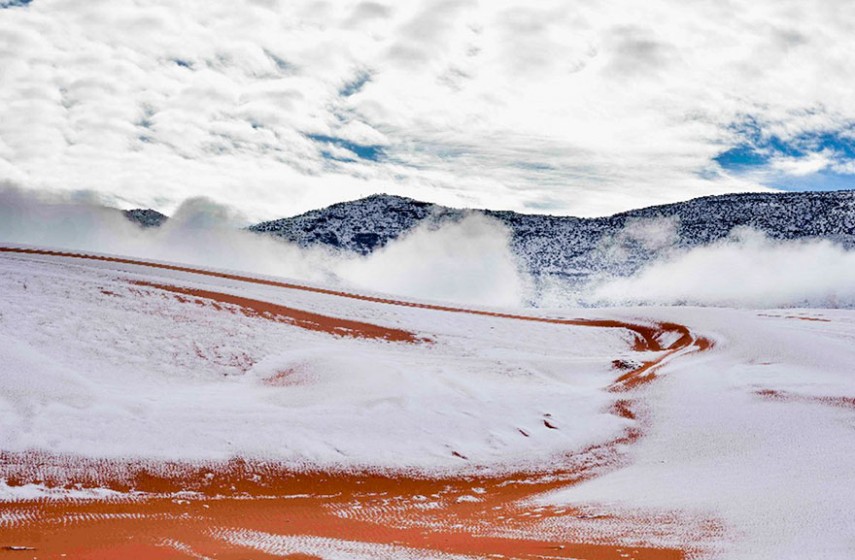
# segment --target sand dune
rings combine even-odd
[[[716,557],[742,549],[763,557],[769,525],[739,526],[741,517],[703,491],[718,475],[707,469],[698,488],[666,490],[650,474],[663,471],[682,481],[694,468],[667,438],[712,417],[694,403],[694,391],[737,374],[704,375],[707,362],[742,375],[727,393],[717,385],[707,402],[732,406],[726,395],[746,395],[740,414],[767,406],[823,406],[851,416],[851,385],[829,365],[820,396],[792,383],[792,374],[764,377],[762,387],[740,368],[759,360],[723,332],[737,318],[747,323],[736,329],[807,329],[805,337],[848,337],[855,327],[851,314],[780,314],[687,310],[597,310],[604,315],[571,318],[405,301],[209,270],[105,256],[13,247],[0,249],[0,277],[3,283],[2,410],[8,421],[0,441],[0,556],[52,558],[578,558],[594,559]],[[839,453],[826,458],[839,473],[847,442]],[[729,491],[755,482],[726,479]],[[655,456],[663,458],[658,470],[643,470]],[[697,497],[694,504],[670,498],[671,494]],[[676,409],[685,416],[676,424],[666,420]],[[724,432],[708,434],[714,444],[728,435]],[[610,491],[600,490],[599,481],[614,480]],[[646,499],[645,487],[665,494]],[[696,319],[700,332],[679,318]]]

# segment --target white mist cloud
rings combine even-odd
[[[686,304],[746,307],[855,306],[855,253],[827,240],[778,241],[748,229],[735,230],[731,237],[711,245],[687,250],[675,246],[677,222],[673,219],[630,220],[622,231],[603,243],[601,250],[618,265],[639,246],[657,257],[630,277],[615,277],[606,272],[583,287],[569,286],[557,278],[539,279],[536,296],[533,283],[510,248],[510,233],[500,222],[473,212],[458,221],[437,225],[422,224],[401,238],[365,257],[321,247],[302,248],[275,238],[238,229],[246,223],[240,213],[204,198],[184,201],[173,218],[160,228],[143,230],[127,220],[118,210],[101,205],[92,193],[49,195],[7,187],[0,189],[0,242],[14,243],[124,255],[296,279],[352,289],[473,305],[563,307],[583,305]]]
[[[25,191],[0,182],[0,240],[8,242],[61,247],[76,249],[101,250],[120,249],[136,239],[139,235],[138,229],[116,210],[100,205],[89,193],[68,193],[61,195]]]
[[[650,252],[663,251],[671,248],[678,239],[677,232],[680,220],[674,215],[673,217],[642,218],[630,218],[619,232],[613,236],[605,238],[601,243],[599,249],[609,259],[616,262],[625,259],[632,248],[636,246]]]
[[[88,194],[40,194],[7,186],[0,188],[0,242],[12,243],[122,255],[282,277],[337,286],[413,297],[483,305],[520,306],[527,295],[527,281],[509,247],[507,230],[498,221],[475,214],[435,228],[421,227],[373,254],[365,257],[322,248],[303,248],[272,237],[239,229],[245,222],[239,212],[204,198],[190,199],[181,204],[172,218],[159,228],[141,229],[126,219],[118,210],[101,205]]]
[[[302,250],[292,245],[238,229],[237,224],[243,225],[238,214],[231,209],[202,198],[190,199],[180,205],[173,217],[162,228],[142,229],[125,218],[120,211],[94,202],[87,196],[83,202],[77,194],[40,194],[7,186],[0,189],[0,241],[5,242],[131,256],[211,267],[314,280],[325,280],[328,276],[323,265],[329,256],[322,250]]]
[[[443,224],[434,229],[423,223],[404,237],[375,252],[367,258],[344,261],[338,268],[339,273],[349,282],[366,289],[415,296],[429,299],[454,301],[475,304],[506,306],[521,306],[529,289],[527,277],[520,270],[515,256],[510,248],[509,230],[496,220],[479,214],[469,214],[457,222]]]
[[[740,307],[855,306],[855,252],[826,240],[778,241],[751,230],[736,231],[727,239],[709,246],[692,249],[653,263],[631,277],[612,279],[592,288],[586,298],[601,304],[660,304],[671,305],[690,304]]]

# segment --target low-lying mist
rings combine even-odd
[[[591,302],[602,304],[657,304],[674,305],[687,304],[744,307],[850,307],[855,305],[855,252],[830,241],[821,239],[783,241],[770,239],[762,233],[747,228],[734,230],[728,238],[710,245],[673,253],[648,265],[630,277],[608,279],[591,286],[586,298]]]
[[[281,277],[336,286],[420,298],[502,307],[522,307],[528,292],[528,276],[520,270],[509,243],[509,232],[498,221],[473,213],[458,221],[431,228],[426,224],[387,246],[365,257],[320,247],[306,248],[266,235],[245,231],[242,227],[248,225],[239,213],[202,197],[186,200],[165,224],[158,228],[143,229],[126,219],[120,211],[106,207],[86,195],[66,196],[40,194],[7,186],[0,189],[0,242],[123,255]]]
[[[674,220],[629,222],[624,230],[603,241],[601,250],[617,261],[625,257],[624,245],[630,241],[656,251],[657,258],[629,277],[597,275],[581,286],[552,278],[536,278],[526,272],[511,248],[511,233],[502,223],[476,212],[459,220],[430,225],[425,223],[366,257],[323,247],[303,248],[273,237],[243,230],[246,222],[239,213],[204,198],[188,199],[161,228],[142,229],[118,212],[88,195],[48,195],[0,186],[0,242],[123,255],[288,278],[338,287],[450,302],[503,307],[552,307],[649,305],[695,305],[753,307],[855,307],[855,252],[827,240],[777,241],[749,229],[737,230],[720,242],[692,249],[677,249]]]

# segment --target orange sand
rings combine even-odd
[[[218,471],[213,478],[202,476],[191,479],[141,477],[137,489],[162,492],[182,488],[196,488],[200,494],[190,498],[157,497],[123,501],[14,503],[3,506],[27,520],[0,529],[0,545],[32,546],[38,558],[102,558],[145,559],[192,558],[188,551],[214,558],[268,558],[263,554],[231,545],[216,536],[223,530],[245,529],[279,535],[303,535],[382,544],[394,544],[410,548],[479,556],[495,554],[516,558],[652,559],[683,558],[682,551],[601,543],[574,542],[572,534],[559,541],[536,538],[538,524],[549,518],[582,518],[584,513],[564,508],[538,508],[521,506],[518,502],[537,493],[565,486],[584,478],[585,468],[575,472],[557,472],[545,477],[518,475],[489,478],[470,477],[427,479],[399,475],[303,473],[266,471],[258,480],[247,476],[254,468],[244,464]],[[518,538],[497,536],[503,530],[517,530],[524,536]],[[436,510],[420,507],[427,501],[441,504]],[[21,557],[19,552],[0,552],[0,557]],[[480,502],[457,501],[462,496],[475,496]],[[181,542],[184,551],[163,544]],[[228,488],[230,497],[221,497],[219,490]]]
[[[179,301],[204,304],[206,300],[212,302],[215,308],[235,311],[239,310],[245,316],[262,318],[278,322],[288,323],[298,327],[339,336],[362,338],[381,339],[398,342],[426,342],[428,339],[420,339],[413,334],[407,331],[313,313],[266,302],[218,292],[137,281],[135,285],[149,287],[178,294]],[[218,304],[225,304],[232,307],[221,308]]]
[[[566,458],[566,467],[547,473],[517,473],[501,476],[464,476],[428,479],[400,473],[353,473],[293,472],[281,466],[237,459],[224,464],[192,465],[176,463],[158,464],[99,460],[34,453],[0,453],[0,474],[11,486],[37,481],[51,486],[78,485],[149,493],[131,498],[112,501],[47,501],[2,504],[0,511],[20,521],[0,525],[0,558],[170,559],[175,558],[269,558],[273,556],[227,543],[222,537],[225,530],[246,529],[280,535],[315,536],[478,556],[497,555],[513,558],[660,559],[684,558],[681,550],[585,542],[582,536],[570,534],[560,540],[539,538],[539,525],[547,518],[590,519],[581,512],[563,508],[538,508],[524,505],[524,500],[538,493],[573,484],[616,467],[617,448],[640,438],[641,427],[628,429],[623,436]],[[610,389],[624,392],[655,377],[655,369],[667,358],[681,351],[709,349],[713,342],[693,335],[685,326],[669,323],[647,326],[612,320],[555,319],[413,303],[177,266],[125,259],[32,249],[0,248],[0,252],[59,256],[152,267],[313,292],[371,302],[526,321],[627,330],[635,334],[634,351],[661,353],[657,358],[618,376]],[[167,291],[194,303],[224,304],[244,314],[279,321],[335,335],[377,338],[398,342],[422,341],[406,331],[321,315],[218,292],[136,282],[140,285]],[[626,419],[638,419],[634,400],[620,399],[611,412]],[[657,339],[668,331],[679,335],[674,343],[664,349]],[[635,519],[640,532],[654,529],[652,520]],[[180,491],[196,492],[191,498],[168,497]],[[424,501],[440,504],[434,508],[424,508]],[[613,520],[606,517],[594,521],[606,523]],[[292,559],[313,557],[293,554]],[[11,550],[22,546],[36,550]],[[451,451],[464,462],[464,455]]]
[[[819,396],[803,395],[770,389],[763,389],[755,391],[756,395],[768,400],[787,402],[799,402],[820,404],[829,406],[847,408],[855,408],[855,397],[831,396]]]
[[[758,316],[761,317],[780,318],[791,319],[814,322],[833,322],[830,320],[825,318],[802,315],[786,315],[763,313],[759,313]]]

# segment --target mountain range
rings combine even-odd
[[[249,227],[250,231],[275,236],[304,247],[321,245],[347,252],[368,255],[421,225],[431,229],[476,213],[495,219],[508,229],[511,247],[525,269],[536,278],[559,277],[564,281],[581,282],[596,274],[624,275],[633,273],[645,264],[667,252],[710,244],[728,238],[741,228],[756,230],[773,239],[790,240],[810,238],[828,239],[847,248],[855,248],[855,190],[829,192],[745,193],[703,197],[679,203],[642,208],[605,217],[590,218],[529,214],[501,211],[451,208],[398,196],[380,194],[357,200],[340,203],[299,215],[260,223]],[[126,211],[127,217],[146,227],[158,226],[167,218],[155,211]]]

